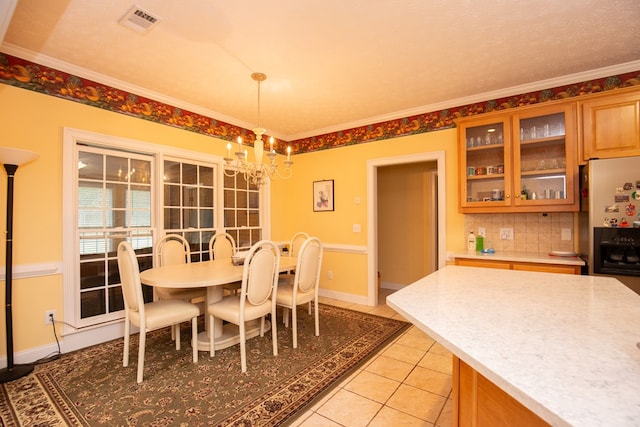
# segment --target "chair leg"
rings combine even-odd
[[[247,370],[246,355],[246,341],[245,343],[246,338],[245,329],[245,322],[240,322],[239,328],[240,334],[240,342],[241,364],[241,371],[245,374]]]
[[[289,326],[289,308],[283,306],[283,323],[287,329]]]
[[[292,324],[293,344],[293,348],[297,348],[297,307],[294,305],[292,308]]]
[[[265,316],[262,316],[260,320],[260,337],[262,337],[264,336],[265,326]],[[274,323],[272,319],[272,324]]]
[[[137,383],[141,383],[143,380],[143,375],[144,361],[145,353],[146,335],[146,331],[141,329],[139,335],[139,345],[138,360],[137,379]]]
[[[130,323],[128,319],[125,319],[124,336],[124,340],[123,361],[123,367],[127,367],[129,363],[129,352],[130,330]]]
[[[209,343],[210,357],[214,357],[215,355],[215,326],[214,317],[211,315],[209,315]]]
[[[180,350],[181,348],[180,328],[180,324],[179,323],[177,324],[172,326],[175,332],[175,336],[176,350]]]
[[[198,358],[198,352],[197,331],[197,316],[192,319],[192,340],[193,358],[193,362],[197,364]]]
[[[312,313],[312,301],[309,301],[308,304],[308,314],[311,315]]]
[[[315,336],[319,336],[319,321],[318,302],[316,298],[314,301],[315,321]]]
[[[271,325],[272,329],[272,336],[273,352],[274,356],[278,356],[277,337],[277,323],[276,321],[272,321]],[[275,317],[275,308],[273,311],[273,316],[271,317]]]

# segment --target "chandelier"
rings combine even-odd
[[[258,82],[258,126],[252,130],[256,136],[254,143],[254,154],[255,162],[248,162],[248,151],[243,149],[243,145],[242,137],[238,137],[238,150],[235,154],[235,158],[231,158],[231,153],[232,143],[227,143],[227,155],[224,159],[227,166],[224,170],[226,176],[233,177],[240,174],[244,176],[245,180],[259,187],[275,177],[286,179],[291,177],[292,173],[291,167],[293,163],[290,159],[291,147],[287,146],[287,157],[284,163],[284,171],[281,173],[276,162],[276,152],[274,148],[274,138],[270,137],[270,147],[267,153],[268,161],[263,163],[264,151],[264,141],[261,139],[266,130],[260,126],[260,83],[266,79],[266,75],[262,73],[252,73],[251,78]]]

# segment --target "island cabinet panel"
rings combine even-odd
[[[532,271],[565,274],[581,274],[581,267],[577,265],[569,265],[527,262],[506,261],[494,260],[484,260],[468,258],[455,258],[455,265],[475,267],[492,268],[499,269]]]
[[[622,89],[591,97],[579,102],[582,114],[582,129],[583,137],[581,162],[585,162],[592,158],[612,158],[634,156],[640,155],[640,88],[635,87],[631,89]]]
[[[545,427],[550,425],[542,419],[457,357],[453,356],[453,427]]]

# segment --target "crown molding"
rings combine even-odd
[[[513,96],[576,83],[625,73],[640,70],[640,60],[629,62],[601,68],[520,85],[443,101],[438,103],[428,104],[413,108],[351,122],[303,133],[285,136],[284,140],[293,141],[336,132],[413,116],[481,102]]]
[[[255,125],[237,119],[216,111],[210,110],[194,104],[189,103],[179,99],[173,98],[151,90],[99,73],[44,55],[25,49],[10,43],[5,43],[0,44],[0,50],[7,54],[42,65],[73,75],[105,85],[109,86],[166,104],[170,105],[220,121],[249,130],[253,129]],[[271,133],[276,138],[283,139],[278,135]]]

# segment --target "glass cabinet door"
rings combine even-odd
[[[515,116],[513,132],[514,146],[514,199],[513,204],[517,206],[538,205],[561,205],[572,204],[574,200],[573,174],[575,159],[575,142],[571,139],[576,137],[572,129],[574,123],[570,107],[560,106],[540,109]]]
[[[510,205],[511,189],[511,180],[504,178],[510,176],[511,171],[510,156],[510,135],[508,122],[499,120],[495,118],[470,122],[461,125],[460,132],[461,153],[465,153],[461,157],[460,172],[463,176],[461,190],[461,206],[468,207],[494,206],[494,207]]]

